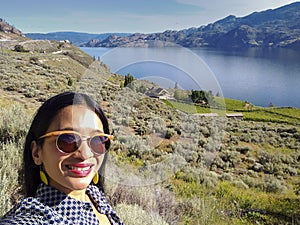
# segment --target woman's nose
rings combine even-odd
[[[91,158],[89,157],[93,157],[94,154],[93,154],[92,150],[89,145],[88,143],[88,139],[83,139],[80,147],[78,150],[80,152],[81,158],[86,159]]]

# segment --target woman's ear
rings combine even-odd
[[[39,145],[38,145],[36,141],[32,141],[31,146],[32,157],[35,164],[37,165],[41,165],[42,163],[41,153],[41,149]]]

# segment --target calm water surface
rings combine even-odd
[[[182,89],[204,89],[222,93],[224,97],[248,101],[260,106],[267,106],[271,103],[276,106],[290,106],[300,108],[300,100],[299,96],[300,92],[300,53],[292,50],[284,49],[252,49],[241,51],[228,51],[212,49],[205,49],[161,48],[119,48],[115,49],[101,48],[80,48],[92,56],[99,58],[111,68],[113,72],[125,75],[129,73],[137,78],[150,80],[156,82],[165,87],[173,87],[176,82]]]

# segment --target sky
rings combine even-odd
[[[122,32],[131,33],[149,33],[162,32],[168,30],[179,30],[194,27],[198,27],[212,23],[229,15],[234,15],[238,17],[246,16],[251,13],[279,7],[297,1],[285,0],[43,0],[4,0],[1,2],[0,17],[12,25],[19,29],[24,33],[44,33],[62,31],[70,31],[92,33]]]

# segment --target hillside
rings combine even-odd
[[[24,34],[19,30],[13,26],[12,26],[4,20],[0,18],[0,39],[5,39],[10,40],[22,37],[24,37]]]
[[[173,43],[186,47],[200,47],[237,48],[260,47],[283,47],[296,49],[300,49],[300,2],[296,2],[276,9],[259,12],[255,12],[245,17],[238,17],[231,15],[214,23],[196,28],[191,28],[179,31],[169,30],[162,33],[142,34],[139,33],[126,37],[111,36],[104,40],[92,44],[96,47],[106,47],[131,46],[149,47],[149,43],[157,42],[156,46],[175,44]]]
[[[110,76],[109,68],[105,65],[100,63],[93,65],[94,59],[68,42],[60,41],[17,39],[1,41],[0,75],[1,83],[0,92],[2,97],[5,96],[9,99],[11,98],[26,105],[26,107],[35,108],[43,101],[56,93],[66,90],[80,89],[81,85],[85,86],[85,79],[90,79],[87,77],[91,73],[100,73],[102,77]],[[91,82],[88,88],[96,88],[97,83]],[[95,95],[100,93],[95,93]]]
[[[26,33],[25,36],[32,39],[37,40],[55,40],[59,41],[64,40],[69,40],[73,45],[77,46],[84,45],[87,47],[94,47],[93,43],[98,43],[98,42],[103,40],[112,35],[117,35],[121,37],[125,36],[129,36],[131,34],[123,33],[111,33],[95,34],[76,32],[53,32],[49,33]],[[89,42],[88,43],[88,44],[85,43]]]
[[[66,90],[75,90],[92,95],[103,107],[108,116],[115,138],[112,144],[106,173],[107,187],[107,196],[127,224],[143,225],[148,223],[155,224],[276,224],[299,224],[300,220],[299,204],[300,200],[299,166],[300,148],[299,110],[295,109],[282,110],[278,109],[268,109],[270,120],[260,119],[262,108],[245,109],[243,102],[227,101],[229,111],[238,110],[257,114],[255,121],[250,115],[248,120],[228,119],[222,116],[209,117],[198,114],[184,112],[178,102],[174,103],[157,100],[146,96],[143,90],[150,84],[135,80],[130,86],[124,87],[124,77],[117,74],[111,74],[107,66],[91,57],[69,43],[62,41],[34,40],[3,40],[0,61],[0,156],[2,163],[0,170],[0,193],[2,197],[0,203],[0,216],[8,210],[14,202],[18,200],[21,194],[20,185],[16,180],[21,166],[21,155],[24,138],[33,115],[38,106],[49,97]],[[283,117],[288,120],[274,120]],[[195,109],[195,105],[187,105]]]

